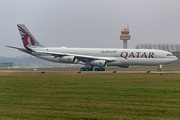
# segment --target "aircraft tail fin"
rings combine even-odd
[[[32,50],[29,48],[36,47],[44,47],[44,46],[40,44],[32,34],[27,28],[24,24],[17,24],[19,32],[20,32],[20,34],[24,47],[28,50]]]

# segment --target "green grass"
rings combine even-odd
[[[156,66],[141,66],[134,65],[130,66],[130,68],[114,67],[105,67],[106,71],[155,71],[159,68]],[[80,67],[56,67],[52,68],[37,68],[38,71],[79,71],[80,69]],[[163,71],[179,71],[180,69],[180,60],[179,60],[175,62],[167,65],[163,65],[162,70]],[[30,70],[30,71],[34,69],[35,68],[0,68],[0,70],[22,70],[26,71]]]
[[[118,119],[180,119],[180,74],[162,74],[164,75],[156,74],[126,74],[94,73],[82,73],[78,75],[75,73],[45,73],[43,77],[40,77],[39,74],[31,76],[31,73],[24,74],[24,77],[18,74],[12,73],[12,76],[0,75],[0,119],[13,120],[21,120],[25,119],[38,120],[49,120],[53,119],[58,120],[65,120],[67,119],[76,120],[83,119],[81,120]]]

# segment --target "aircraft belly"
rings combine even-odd
[[[129,58],[125,59],[118,60],[121,61],[122,64],[125,65],[155,65],[156,64],[153,58]]]
[[[154,58],[129,58],[129,59],[121,61],[124,65],[153,65],[151,66],[155,65],[164,64],[168,64],[174,62],[173,60],[169,59]]]
[[[125,64],[130,63],[129,65],[150,65],[154,66],[152,65],[166,64],[170,63],[171,62],[167,59],[153,58],[142,58],[138,59],[131,59],[127,60],[127,63]]]
[[[120,59],[119,58],[117,62],[110,62],[106,65],[110,66],[114,66],[129,65],[155,65],[154,59],[150,58],[151,59],[147,58],[130,58],[126,59],[122,58],[124,59],[121,58]]]
[[[164,59],[166,58],[162,59],[161,58],[154,60],[157,62],[155,62],[157,65],[162,64],[167,64],[171,63],[175,61],[174,59]]]
[[[119,62],[109,62],[108,61],[107,66],[120,66],[124,64],[122,63],[118,61]]]

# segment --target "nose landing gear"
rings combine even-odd
[[[160,65],[162,64],[158,65],[158,67],[157,71],[160,72],[161,72],[162,65]]]

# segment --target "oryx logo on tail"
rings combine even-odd
[[[26,32],[23,28],[18,25],[18,28],[23,42],[24,46],[24,47],[28,47],[28,45],[35,45],[35,41],[33,39],[28,33],[29,32]]]
[[[31,50],[31,47],[45,47],[41,45],[31,33],[27,28],[26,26],[22,24],[18,24],[17,27],[18,25],[18,29],[20,33],[21,38],[23,42],[24,47],[28,50]]]

